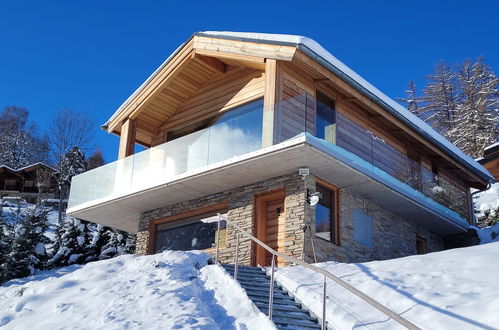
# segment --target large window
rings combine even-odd
[[[338,192],[337,188],[317,183],[316,186],[316,191],[320,193],[320,197],[319,202],[316,206],[315,211],[315,228],[316,236],[339,245],[339,234],[338,213]]]
[[[155,229],[155,241],[154,252],[157,253],[166,250],[178,250],[182,251],[195,250],[202,250],[214,247],[217,239],[217,231],[218,219],[217,212],[210,212],[181,219],[157,224]],[[222,220],[220,234],[220,245],[225,247],[226,235],[226,222]]]
[[[333,99],[326,95],[318,91],[317,92],[316,117],[316,136],[327,141],[331,143],[336,143],[336,118],[335,103]]]

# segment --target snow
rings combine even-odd
[[[39,242],[38,242],[35,248],[35,251],[37,255],[45,255],[46,251],[45,246],[43,243]]]
[[[494,148],[498,146],[499,146],[499,141],[497,142],[496,142],[488,146],[484,149],[486,151]]]
[[[491,185],[491,186],[488,190],[478,193],[473,196],[473,200],[475,207],[475,209],[479,216],[483,216],[484,211],[490,210],[494,210],[499,208],[499,182]]]
[[[499,315],[497,311],[499,286],[499,264],[496,259],[499,254],[499,242],[488,244],[396,259],[355,264],[346,264],[331,262],[319,263],[315,265],[338,276],[423,329],[497,329],[499,322]],[[336,329],[366,328],[373,329],[398,329],[402,327],[386,316],[344,289],[328,280],[327,289],[327,321]],[[276,273],[276,279],[317,315],[322,315],[322,288],[323,276],[300,266],[280,268]]]
[[[229,37],[272,42],[285,43],[297,45],[303,45],[332,65],[344,74],[359,84],[366,90],[386,104],[390,108],[410,123],[416,131],[420,132],[434,140],[450,153],[452,153],[465,163],[486,177],[490,182],[494,182],[492,175],[481,165],[450,142],[441,135],[425,122],[413,114],[407,109],[383,93],[335,57],[318,43],[314,40],[305,36],[281,34],[253,33],[249,32],[214,31],[203,31],[198,34],[203,35],[221,37]]]
[[[71,266],[39,273],[28,278],[13,280],[0,287],[0,328],[5,329],[162,329],[192,328],[201,329],[250,329],[254,328],[273,329],[272,324],[251,304],[239,285],[235,282],[218,266],[206,266],[209,255],[199,251],[183,252],[168,251],[163,253],[149,256],[126,255],[103,261],[92,262],[82,266]]]

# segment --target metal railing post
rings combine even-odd
[[[275,262],[275,258],[274,254],[272,254],[271,269],[270,283],[269,300],[269,310],[268,315],[270,320],[272,320],[273,299],[274,280]]]
[[[236,250],[234,272],[234,279],[237,280],[238,272],[238,263],[239,247],[240,235],[241,234],[237,233],[236,240]]]
[[[322,323],[321,328],[322,330],[326,330],[326,324],[327,326],[326,317],[326,308],[327,290],[326,277],[324,274],[323,289],[323,297],[322,316]]]
[[[215,259],[215,264],[218,264],[219,254],[219,248],[220,232],[220,228],[221,216],[219,215],[218,214],[217,232],[216,246]]]

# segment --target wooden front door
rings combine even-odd
[[[285,193],[284,189],[271,192],[256,196],[256,210],[255,214],[256,232],[256,237],[270,247],[275,250],[280,252],[284,252],[285,218],[285,209],[284,205]],[[270,266],[272,255],[262,247],[256,244],[256,253],[255,264],[262,266]]]

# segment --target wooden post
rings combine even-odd
[[[278,137],[277,135],[279,122],[278,121],[278,104],[281,100],[282,90],[282,73],[281,64],[279,61],[271,59],[267,59],[265,65],[265,78],[264,101],[263,121],[262,130],[262,147],[270,146],[277,142]]]
[[[120,138],[119,150],[118,159],[122,159],[133,154],[134,150],[136,131],[136,124],[135,120],[127,118],[124,122],[122,126]]]

